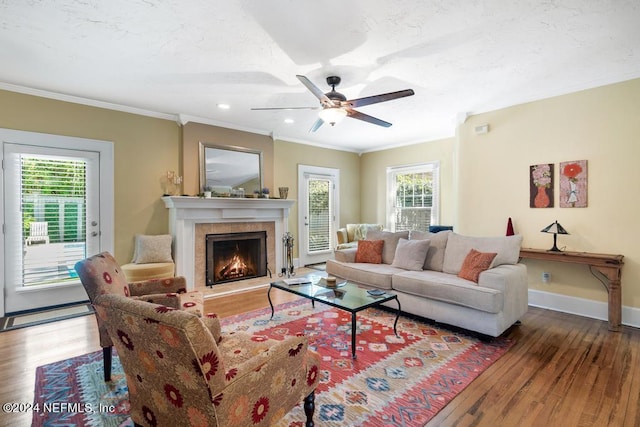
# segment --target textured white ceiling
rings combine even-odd
[[[640,2],[636,0],[554,0],[541,1],[469,0],[340,1],[296,0],[107,0],[0,0],[0,88],[21,91],[29,88],[162,113],[173,117],[272,135],[276,138],[361,152],[452,136],[458,114],[483,112],[525,102],[640,77]],[[295,78],[296,74],[305,75],[321,89],[329,91],[324,78],[334,74],[343,78],[338,89],[349,99],[412,88],[415,96],[363,107],[358,110],[393,123],[392,127],[384,128],[352,119],[308,133],[318,114],[311,110],[281,111],[251,111],[251,107],[318,106],[318,100]],[[218,110],[217,103],[230,103],[230,110]],[[287,125],[284,118],[295,120]]]

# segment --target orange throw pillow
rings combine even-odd
[[[355,259],[355,263],[363,263],[382,264],[382,253],[384,244],[384,240],[359,240],[356,254]]]
[[[480,273],[488,269],[496,256],[497,256],[497,253],[483,253],[473,249],[467,254],[459,273],[458,277],[478,283]]]

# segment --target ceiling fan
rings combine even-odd
[[[336,91],[335,88],[341,82],[341,78],[337,76],[330,76],[326,78],[327,84],[332,87],[330,92],[324,93],[306,77],[301,75],[296,76],[320,101],[321,107],[296,107],[252,108],[252,110],[282,110],[315,109],[321,108],[318,119],[309,131],[314,132],[318,129],[326,122],[333,126],[345,117],[349,117],[385,127],[390,127],[392,124],[372,116],[357,111],[353,108],[392,100],[408,96],[414,95],[414,91],[409,89],[366,97],[349,100],[342,94]]]

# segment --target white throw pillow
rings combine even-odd
[[[172,235],[136,235],[135,241],[134,258],[132,262],[137,264],[156,263],[173,262],[171,250],[172,239]]]
[[[428,239],[423,240],[407,240],[403,238],[400,238],[397,245],[394,259],[391,266],[414,271],[422,271],[429,248],[430,242]]]
[[[410,231],[410,240],[420,240],[429,239],[430,241],[429,249],[426,256],[423,268],[425,270],[429,270],[443,272],[443,267],[445,254],[448,238],[452,231],[446,230],[435,233],[416,231]]]
[[[398,241],[401,238],[408,239],[409,231],[392,232],[388,231],[370,230],[367,233],[366,240],[384,240],[384,244],[382,256],[382,263],[389,265],[393,262]]]

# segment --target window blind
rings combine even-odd
[[[429,225],[438,223],[439,177],[439,163],[433,162],[423,164],[391,168],[387,168],[387,185],[389,197],[388,208],[388,228],[395,231],[410,230],[428,231]]]
[[[77,261],[85,258],[86,220],[86,183],[87,161],[79,159],[69,159],[61,157],[27,154],[19,154],[20,203],[22,238],[25,246],[24,257],[22,261],[22,286],[40,285],[76,279],[73,267]]]
[[[313,179],[309,181],[309,197],[308,240],[309,238],[308,249],[309,252],[325,251],[330,249],[331,218],[330,209],[330,189],[331,181],[326,179]]]

